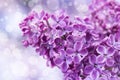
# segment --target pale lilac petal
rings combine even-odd
[[[92,65],[87,65],[84,69],[84,73],[86,74],[90,74],[94,68],[94,66]]]
[[[76,63],[76,64],[80,62],[80,57],[77,55],[75,55],[74,58],[74,63]]]
[[[110,58],[107,58],[106,63],[106,65],[110,67],[114,65],[114,59]]]
[[[90,75],[92,76],[90,77],[94,80],[98,80],[98,79],[100,75],[100,74],[97,70],[93,70]]]
[[[67,48],[66,51],[67,54],[73,54],[74,53],[74,49],[72,48]]]
[[[115,52],[115,49],[111,47],[109,49],[108,47],[107,56],[113,56]]]
[[[39,55],[45,55],[46,50],[43,48],[38,48],[40,49],[36,49],[39,51]]]
[[[97,55],[97,63],[104,63],[106,59],[105,58],[103,55],[99,55],[98,57]]]
[[[56,57],[54,61],[56,65],[58,65],[62,63],[63,61],[63,59],[62,59],[58,57],[57,59]]]
[[[81,32],[85,32],[86,30],[86,26],[81,24],[77,24],[73,26],[74,28],[75,29]]]
[[[63,21],[61,21],[59,22],[60,26],[64,28],[66,25],[67,24]]]
[[[115,35],[110,35],[110,37],[109,37],[107,42],[106,42],[109,46],[113,46],[115,43]]]
[[[67,40],[72,43],[74,43],[74,37],[70,35],[67,37]]]
[[[98,53],[103,55],[106,54],[106,50],[107,51],[105,47],[103,45],[99,45],[96,50]]]
[[[81,42],[77,41],[74,45],[74,50],[76,51],[80,51],[82,49],[83,45]]]
[[[94,65],[96,62],[96,55],[92,54],[93,55],[89,56],[89,63]]]
[[[63,57],[67,56],[66,55],[66,53],[63,49],[59,51],[60,55]]]
[[[66,25],[65,30],[69,31],[73,31],[73,27],[67,26]]]
[[[66,62],[69,64],[71,64],[73,60],[72,56],[66,56]]]
[[[87,30],[86,26],[81,24],[79,30],[80,31],[85,32]]]
[[[82,50],[78,53],[82,56],[87,56],[88,54],[88,53],[87,49],[83,49],[85,50]]]
[[[61,64],[61,69],[64,73],[65,71],[66,73],[68,66],[66,62],[63,62],[62,66]]]
[[[60,38],[56,38],[54,41],[57,47],[58,46],[62,46],[64,43],[64,41]]]

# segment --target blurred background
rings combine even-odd
[[[56,68],[50,68],[46,66],[46,62],[42,57],[38,56],[35,52],[31,47],[25,48],[22,44],[21,39],[22,41],[22,34],[20,30],[18,25],[27,15],[30,11],[34,10],[40,12],[38,11],[44,10],[49,12],[53,12],[53,13],[57,10],[61,9],[66,10],[69,15],[74,16],[78,16],[82,17],[88,14],[88,6],[91,2],[91,0],[0,0],[0,80],[63,80],[63,75],[60,71],[60,70],[55,67]]]

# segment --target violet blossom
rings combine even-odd
[[[23,33],[24,40],[23,41],[23,45],[27,47],[30,46],[34,47],[37,53],[41,56],[47,60],[47,64],[49,67],[53,67],[57,66],[61,71],[64,75],[64,80],[119,80],[120,78],[120,4],[112,0],[101,0],[100,4],[95,2],[98,0],[93,0],[93,4],[89,5],[91,13],[84,19],[83,19],[79,17],[72,18],[64,11],[58,11],[57,14],[53,14],[42,11],[39,13],[33,11],[20,23],[20,27]]]

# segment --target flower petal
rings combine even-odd
[[[73,56],[66,56],[66,62],[69,64],[71,64],[73,60],[72,57]]]
[[[66,55],[66,53],[62,48],[59,52],[62,57],[65,57]]]
[[[115,35],[110,35],[107,42],[106,41],[107,45],[111,46],[115,44]]]
[[[77,24],[73,26],[75,30],[77,30],[81,32],[85,32],[86,30],[86,26],[81,24]]]
[[[106,49],[103,45],[99,45],[96,50],[98,53],[104,55],[102,54],[106,54]]]
[[[92,54],[93,55],[89,56],[89,63],[93,65],[96,63],[96,55]]]
[[[107,56],[113,56],[114,52],[115,54],[115,49],[111,47],[109,49],[108,47]]]
[[[79,56],[77,55],[75,55],[74,58],[74,63],[76,63],[76,64],[80,62]]]
[[[66,73],[68,66],[66,62],[63,62],[62,66],[61,64],[61,69],[64,73],[65,71]]]
[[[110,67],[114,65],[114,60],[111,58],[107,58],[106,63],[106,65]]]
[[[67,54],[73,54],[74,52],[73,48],[67,48],[66,51]]]
[[[67,37],[67,40],[72,43],[74,43],[74,37],[70,35]]]
[[[54,41],[57,46],[60,46],[64,44],[63,40],[60,38],[56,38]]]
[[[104,63],[106,59],[105,58],[103,55],[99,55],[98,57],[97,55],[97,63]]]
[[[86,55],[87,57],[88,53],[87,49],[84,49],[80,51],[80,55],[85,57]]]
[[[80,41],[77,41],[74,45],[74,50],[76,51],[80,51],[82,49],[83,45]]]
[[[58,65],[62,63],[63,59],[62,59],[58,57],[57,59],[56,57],[54,61],[56,65]]]
[[[90,77],[94,80],[98,80],[98,79],[100,75],[100,74],[97,70],[93,70],[90,75],[92,76]]]
[[[92,71],[94,68],[95,67],[91,65],[87,65],[84,69],[84,73],[86,74],[90,74],[91,71],[92,73]]]
[[[64,28],[66,25],[65,21],[60,21],[59,23],[62,28]]]

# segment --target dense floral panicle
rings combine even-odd
[[[99,0],[99,4],[97,0],[93,0],[93,4],[89,6],[90,10],[90,14],[83,19],[79,17],[72,18],[64,11],[56,11],[55,14],[51,14],[44,11],[42,11],[39,13],[32,11],[19,25],[23,33],[24,40],[23,41],[23,45],[26,47],[30,46],[34,47],[36,51],[39,55],[44,57],[47,61],[47,65],[53,67],[57,66],[63,73],[64,75],[64,80],[120,80],[120,4],[112,0]]]

